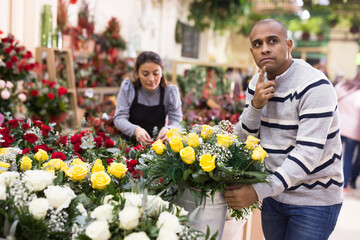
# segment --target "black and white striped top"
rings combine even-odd
[[[342,187],[343,183],[343,173],[341,159],[342,149],[339,131],[339,115],[336,95],[331,83],[322,72],[314,68],[304,61],[299,59],[295,59],[288,70],[275,78],[276,85],[274,97],[270,99],[263,109],[256,109],[250,104],[259,75],[255,75],[249,84],[246,99],[247,106],[242,114],[236,127],[239,136],[245,139],[248,134],[260,138],[262,147],[268,152],[269,156],[265,161],[266,166],[275,173],[269,177],[270,184],[265,183],[255,184],[254,188],[260,200],[270,196],[281,203],[300,205],[316,205],[321,206],[337,204],[343,201]]]

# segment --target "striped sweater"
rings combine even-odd
[[[341,159],[342,149],[339,131],[339,116],[336,95],[332,85],[323,73],[312,67],[304,61],[299,59],[295,59],[287,71],[275,78],[276,85],[275,94],[262,109],[255,109],[251,104],[259,74],[255,75],[249,84],[246,100],[247,105],[236,126],[237,134],[243,139],[250,135],[260,138],[261,145],[267,152],[269,157],[265,159],[265,165],[274,173],[269,176],[269,183],[260,183],[253,186],[260,200],[270,196],[282,203],[298,205],[312,205],[323,206],[337,204],[343,202],[343,175]],[[265,81],[267,80],[265,73]]]

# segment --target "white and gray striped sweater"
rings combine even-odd
[[[298,205],[310,205],[325,206],[343,202],[343,173],[341,159],[342,149],[339,131],[339,115],[336,95],[332,85],[322,72],[312,67],[304,61],[296,58],[293,63],[288,70],[276,78],[275,96],[269,100],[263,109],[255,109],[250,103],[253,97],[259,74],[255,75],[249,84],[246,100],[247,106],[242,114],[236,127],[239,136],[243,139],[250,135],[260,138],[262,147],[266,150],[269,156],[265,161],[266,166],[275,173],[269,177],[269,184],[263,183],[253,185],[260,201],[269,196],[282,203]]]

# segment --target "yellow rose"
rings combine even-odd
[[[54,166],[49,162],[46,163],[45,162],[42,166],[42,169],[46,170],[44,171],[55,172]]]
[[[223,146],[223,147],[227,148],[231,146],[233,142],[232,138],[229,135],[225,134],[218,134],[217,137],[218,137],[217,141],[217,145],[219,146]]]
[[[100,189],[100,190],[105,188],[110,184],[111,180],[110,176],[104,171],[99,171],[101,172],[96,172],[92,173],[91,177],[92,187],[96,189]]]
[[[6,168],[6,170],[0,169],[0,173],[7,171],[7,170],[10,166],[10,164],[5,162],[0,162],[0,168]]]
[[[253,160],[258,161],[263,161],[265,157],[268,157],[268,155],[266,151],[260,146],[257,146],[253,151],[252,156],[251,156]]]
[[[92,173],[96,172],[105,171],[105,168],[102,163],[101,159],[96,159],[95,163],[94,164],[92,169]]]
[[[112,162],[110,166],[108,169],[109,174],[110,174],[116,177],[116,178],[120,178],[124,177],[128,169],[127,168],[123,163]]]
[[[175,152],[180,152],[180,150],[184,148],[181,137],[180,136],[176,136],[169,142],[171,149]]]
[[[32,167],[32,161],[29,157],[25,156],[23,157],[22,157],[20,165],[20,170],[23,171],[30,170]]]
[[[186,147],[182,149],[181,148],[180,155],[181,157],[184,162],[188,164],[192,164],[195,160],[195,152],[193,148],[189,146],[187,147]]]
[[[166,134],[168,139],[170,140],[172,138],[176,136],[180,136],[179,129],[180,128],[173,128],[175,129],[170,129]]]
[[[247,140],[245,142],[246,145],[245,146],[246,149],[253,150],[257,145],[259,141],[259,139],[250,135],[247,138]]]
[[[71,164],[72,165],[84,165],[84,163],[81,159],[77,158],[75,158]]]
[[[7,150],[6,148],[0,148],[0,155],[5,154]]]
[[[152,144],[152,149],[159,155],[163,154],[163,153],[166,148],[166,147],[163,143],[161,139],[159,139]]]
[[[205,140],[210,138],[213,130],[212,131],[212,127],[208,125],[204,125],[202,126],[201,135],[204,140],[205,138]]]
[[[84,179],[89,171],[88,167],[85,165],[73,165],[73,166],[69,168],[69,169],[66,173],[70,178],[76,181],[80,181]]]
[[[199,143],[199,138],[198,134],[194,133],[189,133],[188,136],[188,144],[190,147],[197,148],[199,146],[200,142]]]
[[[200,157],[200,165],[205,172],[209,172],[216,168],[215,161],[216,155],[212,156],[209,154],[205,154],[201,156]]]
[[[46,167],[47,166],[51,166],[56,170],[60,170],[63,166],[63,164],[66,164],[60,159],[51,159],[50,161],[45,164],[44,163],[42,168]]]
[[[39,149],[35,155],[34,154],[34,158],[38,161],[44,162],[45,161],[49,159],[49,157],[47,153],[47,152],[42,149]]]

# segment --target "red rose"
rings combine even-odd
[[[126,160],[127,167],[129,172],[132,172],[136,169],[134,169],[135,167],[138,163],[138,161],[134,159],[130,159],[132,160]]]
[[[31,93],[31,95],[35,97],[39,95],[39,91],[37,90],[32,90]]]
[[[24,54],[23,58],[29,59],[27,58],[32,58],[32,53],[29,51],[28,51]]]
[[[58,91],[58,95],[60,96],[64,95],[68,93],[67,89],[63,87],[59,87]]]
[[[46,79],[42,79],[41,82],[42,80],[42,84],[47,84],[48,80]]]
[[[56,96],[52,93],[48,93],[47,95],[50,100],[53,100],[55,97]]]
[[[142,175],[143,177],[143,172],[141,170],[137,169],[132,172],[132,177],[135,179],[139,179]]]
[[[41,127],[42,134],[43,136],[47,136],[48,135],[50,130],[51,130],[51,127],[47,126],[48,125],[43,125],[42,129]]]
[[[12,48],[10,47],[4,49],[5,54],[10,54],[10,53],[12,50]],[[4,42],[4,41],[3,40],[3,42]]]
[[[11,62],[16,63],[18,60],[19,59],[15,56],[11,56]]]
[[[110,139],[107,139],[104,144],[106,148],[109,148],[114,147],[115,143]]]
[[[111,158],[106,160],[108,166],[110,166],[113,161],[114,163],[115,159],[116,158]]]
[[[131,150],[128,146],[125,150],[126,153],[129,153]]]
[[[54,149],[50,148],[45,144],[42,144],[38,145],[33,148],[33,152],[36,153],[37,153],[38,150],[41,149],[47,152],[49,152],[53,150]]]
[[[32,144],[36,142],[38,139],[38,138],[35,134],[31,133],[28,133],[24,135],[23,138],[24,140]]]
[[[103,132],[97,132],[98,137],[99,136],[104,140],[108,139],[110,137],[106,136],[107,135]]]
[[[66,155],[64,153],[60,152],[54,152],[53,154],[52,152],[51,159],[57,159],[66,160]]]
[[[77,0],[70,0],[69,3],[72,4],[76,4],[77,2]]]
[[[30,71],[32,68],[33,67],[29,64],[26,64],[24,67],[24,68],[26,71]]]
[[[102,145],[102,141],[103,141],[101,137],[94,137],[94,141],[97,147],[100,148]]]
[[[48,81],[49,88],[53,88],[56,84],[56,82],[50,81]]]
[[[15,139],[10,135],[3,135],[1,139],[3,141],[1,142],[0,143],[0,147],[11,147],[11,143],[15,141]]]
[[[73,135],[70,139],[70,141],[73,145],[74,144],[80,143],[81,145],[81,140],[82,136],[78,134],[75,134],[77,135]]]
[[[133,147],[134,150],[144,150],[145,148],[146,147],[140,144],[138,145]]]
[[[10,120],[7,122],[11,128],[15,129],[16,128],[19,126],[18,121],[17,119],[13,119],[11,120]]]
[[[34,126],[37,126],[38,128],[42,128],[44,124],[43,122],[38,120],[34,120],[33,122]]]
[[[80,153],[84,152],[82,151],[84,150],[80,147],[81,143],[82,142],[77,142],[79,143],[74,144],[73,148],[75,152]]]
[[[67,143],[67,135],[63,136],[60,135],[60,138],[57,142],[57,144],[66,145]]]
[[[9,61],[6,62],[6,66],[8,69],[12,69],[13,67],[13,62]]]
[[[31,152],[30,151],[31,148],[26,148],[24,149],[23,149],[21,154],[23,155]]]

